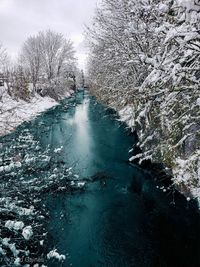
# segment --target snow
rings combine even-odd
[[[8,244],[10,245],[8,246],[13,254],[14,257],[17,257],[19,254],[19,250],[17,250],[15,245],[13,242],[12,244]]]
[[[83,188],[85,186],[86,182],[78,182],[77,185],[78,188]]]
[[[160,3],[158,7],[158,8],[160,11],[161,12],[166,13],[168,10],[168,6],[166,4],[162,3]]]
[[[177,0],[178,7],[179,6],[180,6],[184,8],[186,8],[187,12],[191,11],[192,10],[198,11],[200,10],[200,6],[195,4],[194,0],[190,1],[192,0]]]
[[[0,172],[10,172],[13,170],[11,169],[17,168],[21,168],[21,163],[19,162],[14,162],[16,163],[11,162],[11,163],[5,166],[0,166]]]
[[[19,257],[17,257],[14,262],[15,267],[16,266],[20,266],[21,265],[20,262],[21,261]]]
[[[30,206],[29,210],[28,208],[21,208],[20,213],[20,215],[24,215],[29,216],[30,215],[34,215],[34,206]]]
[[[84,186],[86,185],[86,182],[82,181],[77,182],[73,181],[72,182],[71,180],[70,185],[81,189],[85,187]]]
[[[3,238],[1,241],[3,246],[4,245],[6,247],[8,247],[13,254],[14,257],[16,258],[18,256],[19,252],[19,250],[17,250],[15,244],[13,243],[8,243],[10,242],[10,238]]]
[[[177,158],[175,162],[177,165],[173,168],[174,182],[178,187],[184,185],[188,188],[190,194],[199,201],[199,205],[200,203],[200,180],[198,180],[198,184],[197,185],[193,185],[194,177],[199,177],[200,171],[200,150],[198,150],[195,152],[186,159]],[[189,195],[188,198],[190,197]]]
[[[62,151],[63,147],[62,145],[60,148],[55,148],[54,151],[56,153],[60,153]]]
[[[2,248],[1,246],[0,249],[0,253],[1,255],[5,255],[6,253]]]
[[[4,135],[16,129],[17,125],[18,126],[25,121],[29,121],[31,120],[42,112],[51,108],[59,104],[58,103],[58,102],[49,97],[42,97],[36,94],[33,98],[31,98],[30,102],[26,102],[20,99],[16,100],[12,99],[8,94],[4,92],[0,92],[2,96],[0,103],[0,135]],[[6,89],[1,87],[1,91],[5,90]]]
[[[24,223],[21,221],[16,222],[14,221],[9,220],[5,223],[5,227],[11,230],[20,230],[24,227]]]
[[[58,261],[62,261],[66,259],[66,256],[58,253],[56,249],[55,249],[51,251],[47,254],[47,259],[49,259],[54,258],[60,260]]]
[[[125,122],[126,122],[129,127],[134,127],[135,123],[134,116],[134,107],[130,105],[128,105],[123,108],[119,110],[120,121]]]
[[[27,226],[23,229],[22,234],[24,238],[24,239],[28,240],[32,237],[33,233],[32,228],[31,226]]]

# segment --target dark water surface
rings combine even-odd
[[[80,179],[88,178],[98,173],[105,179],[87,185],[85,191],[72,194],[63,193],[47,196],[46,201],[50,214],[48,229],[50,233],[48,242],[49,250],[57,248],[59,253],[66,255],[66,261],[58,264],[57,260],[49,262],[48,266],[101,267],[155,267],[159,266],[166,267],[195,267],[200,266],[200,225],[199,214],[196,208],[196,202],[188,202],[181,196],[162,192],[157,186],[157,182],[148,174],[136,167],[132,167],[127,164],[128,153],[135,141],[133,136],[129,135],[124,125],[120,124],[112,114],[101,105],[96,102],[94,98],[88,96],[83,93],[78,93],[74,99],[64,101],[62,105],[46,113],[26,126],[44,148],[50,145],[51,149],[64,147],[58,155],[62,163],[72,167],[72,172],[76,173]],[[129,190],[131,184],[137,188],[134,193]]]

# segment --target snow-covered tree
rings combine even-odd
[[[158,162],[162,161],[168,167],[172,169],[175,183],[181,191],[188,195],[192,194],[197,196],[200,185],[199,179],[200,119],[200,90],[199,86],[200,74],[200,1],[196,0],[138,0],[129,0],[125,1],[115,0],[103,0],[96,14],[93,25],[88,31],[88,37],[91,49],[91,56],[89,62],[89,72],[91,88],[98,97],[119,111],[123,119],[128,122],[129,126],[136,129],[140,140],[138,145],[143,149],[141,153],[131,159],[138,158],[140,163],[144,160],[150,159]]]
[[[27,74],[27,76],[30,76],[30,81],[33,85],[34,92],[36,91],[43,95],[47,94],[57,99],[64,94],[67,88],[66,85],[68,82],[65,74],[67,67],[69,70],[70,66],[75,65],[74,51],[72,42],[64,38],[62,34],[56,33],[50,30],[43,32],[39,32],[36,36],[32,36],[27,39],[22,48],[20,59]]]

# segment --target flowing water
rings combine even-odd
[[[48,232],[49,230],[48,243],[49,250],[56,248],[59,253],[66,255],[66,260],[62,263],[55,260],[49,261],[48,266],[101,267],[99,266],[112,267],[195,267],[200,266],[200,225],[199,214],[194,201],[188,202],[180,195],[165,193],[157,187],[157,182],[145,171],[127,164],[128,152],[136,141],[123,124],[116,120],[116,115],[111,112],[94,99],[83,92],[79,92],[73,99],[63,101],[62,105],[44,114],[33,122],[23,127],[31,129],[33,134],[43,147],[49,146],[54,149],[64,147],[58,155],[62,163],[72,167],[72,172],[77,173],[77,178],[82,179],[93,177],[99,177],[95,183],[88,183],[84,191],[78,192],[72,194],[64,193],[48,195],[45,200],[49,213]],[[130,186],[138,188],[134,192],[130,190]]]

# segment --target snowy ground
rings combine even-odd
[[[25,121],[29,121],[42,112],[59,104],[58,103],[58,102],[49,97],[42,97],[38,95],[36,95],[28,102],[18,99],[17,101],[12,99],[7,93],[2,93],[4,87],[0,87],[1,96],[0,99],[0,136],[8,133],[16,129],[16,127],[20,125],[21,123]]]

